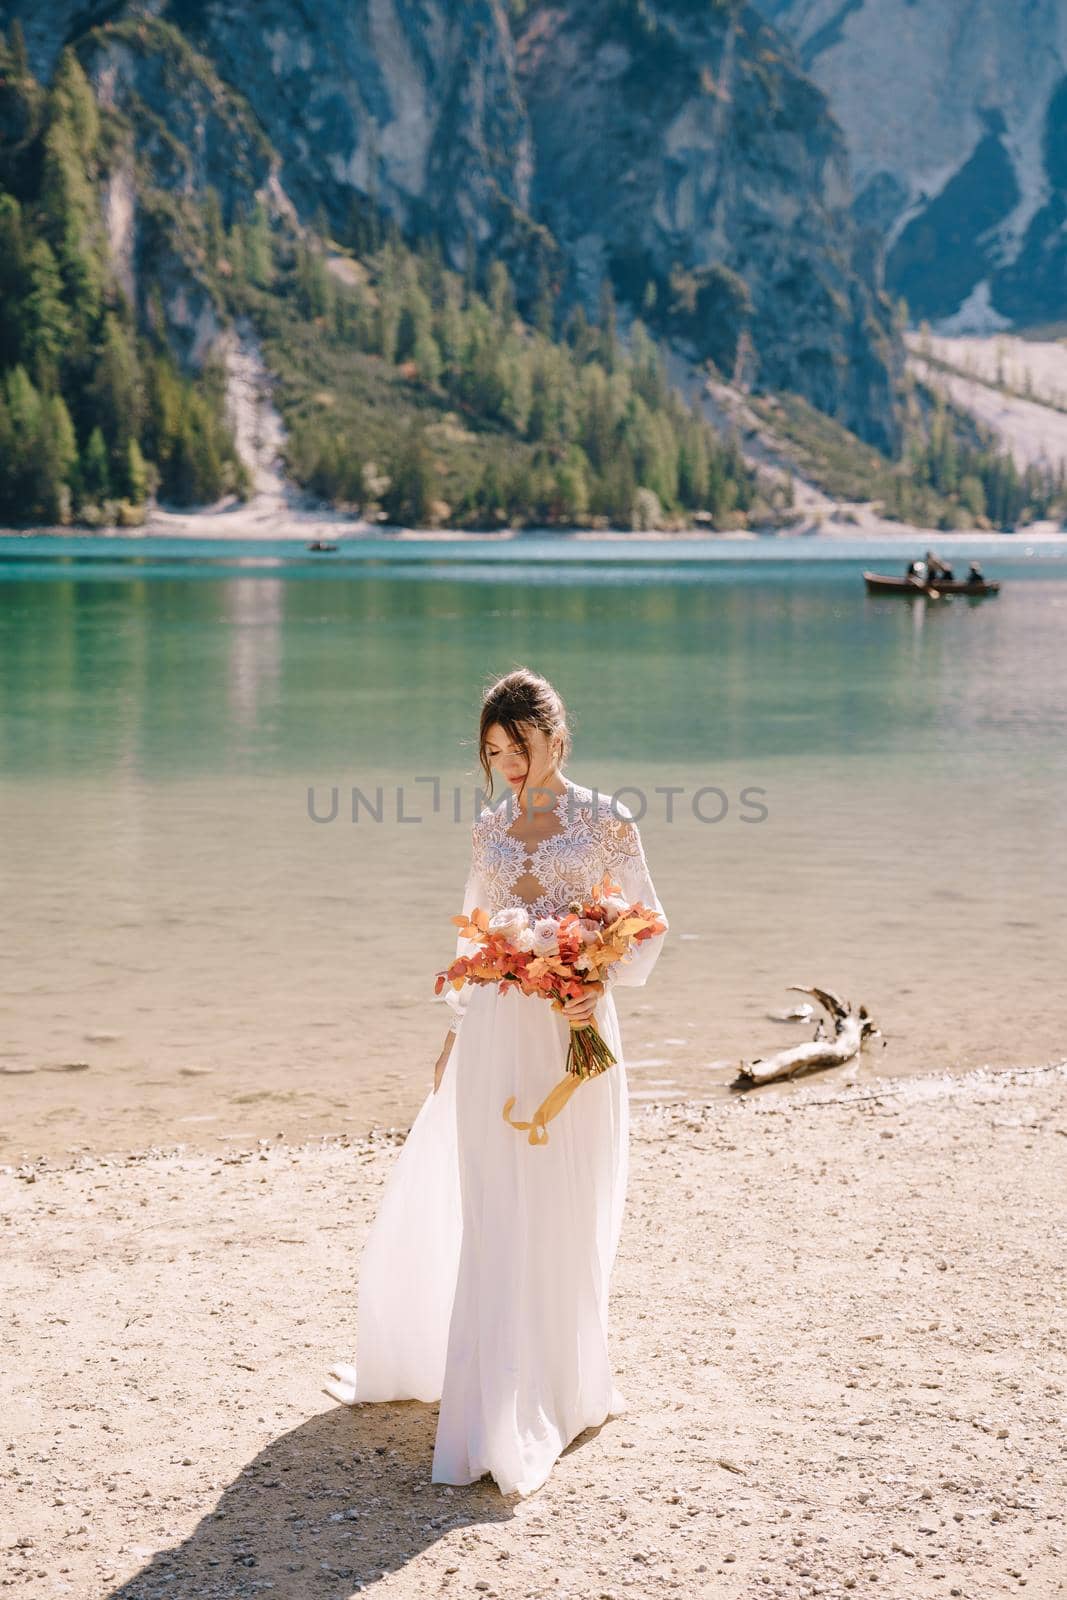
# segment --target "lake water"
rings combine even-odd
[[[974,553],[1005,587],[995,600],[924,602],[866,597],[862,567],[900,571],[923,542],[699,541],[361,541],[316,557],[300,544],[13,536],[0,539],[0,1071],[4,1093],[0,1156],[236,1141],[407,1124],[427,1090],[448,1017],[432,997],[433,973],[450,959],[481,775],[474,745],[481,686],[519,663],[546,673],[567,699],[575,742],[567,776],[620,797],[637,815],[671,933],[649,986],[617,994],[635,1097],[725,1096],[737,1064],[812,1034],[768,1014],[802,999],[789,984],[818,984],[868,1008],[882,1031],[855,1068],[858,1078],[1059,1059],[1066,1047],[1067,542],[976,538],[950,547],[958,568]],[[350,812],[353,788],[382,807],[381,820]],[[829,1094],[850,1068],[819,1075]]]

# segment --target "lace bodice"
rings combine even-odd
[[[514,906],[525,906],[532,920],[563,908],[572,898],[585,896],[607,871],[616,874],[637,861],[641,853],[640,839],[630,813],[619,803],[612,812],[610,797],[564,780],[566,786],[551,814],[558,825],[555,831],[531,848],[511,831],[508,805],[484,808],[474,826],[472,864],[486,896],[480,903],[491,912]],[[525,879],[537,882],[542,892],[532,899],[521,894],[516,886]]]
[[[563,910],[572,898],[585,898],[607,872],[620,886],[623,896],[631,903],[638,901],[656,910],[664,923],[667,919],[649,874],[639,830],[630,810],[607,795],[564,779],[565,787],[551,813],[558,826],[546,837],[530,847],[511,831],[512,810],[506,803],[484,807],[473,825],[471,862],[462,909],[467,916],[478,906],[492,914],[509,907],[525,907],[531,920]],[[608,985],[642,986],[656,960],[666,934],[642,942],[610,971]],[[457,991],[446,986],[441,996],[454,1012],[456,1027],[475,990],[471,985]],[[460,937],[456,945],[456,955],[470,954],[475,949]],[[541,890],[534,898],[518,892],[519,883]]]

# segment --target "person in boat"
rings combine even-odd
[[[944,563],[933,551],[927,550],[926,555],[930,581],[935,582],[939,580],[948,582],[953,580],[953,570],[950,565]]]
[[[972,561],[969,568],[966,580],[968,584],[984,585],[985,579],[983,571],[980,565],[977,561]]]
[[[915,558],[909,564],[906,575],[908,579],[921,583],[925,583],[927,579],[927,565],[925,561],[920,558]]]

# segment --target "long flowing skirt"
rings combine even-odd
[[[514,1095],[513,1118],[528,1119],[563,1073],[570,1025],[543,1000],[485,985],[472,994],[438,1093],[429,1092],[395,1161],[362,1253],[358,1288],[354,1401],[441,1400],[431,1479],[450,1484],[468,1484],[489,1472],[503,1493],[530,1493],[545,1481],[561,1451],[582,1431],[627,1408],[613,1378],[608,1348],[608,1291],[621,1228],[628,1170],[628,1096],[615,1004],[609,994],[599,1001],[594,1021],[617,1059],[616,1065],[580,1086],[548,1128],[548,1143],[535,1146],[503,1120],[503,1104]]]

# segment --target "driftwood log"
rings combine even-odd
[[[881,1034],[862,1004],[856,1011],[832,992],[815,987],[793,984],[790,989],[810,995],[823,1007],[832,1024],[832,1031],[820,1017],[813,1039],[779,1051],[768,1057],[741,1062],[733,1087],[750,1087],[775,1080],[792,1078],[815,1069],[840,1065],[856,1056],[868,1039]]]

